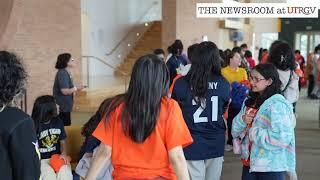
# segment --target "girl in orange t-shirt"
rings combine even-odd
[[[125,179],[170,179],[189,180],[187,165],[182,148],[192,143],[192,138],[183,118],[181,110],[177,102],[166,97],[168,93],[169,81],[169,74],[164,62],[160,60],[154,55],[147,55],[138,59],[133,68],[130,84],[128,90],[125,94],[115,97],[111,106],[106,109],[105,116],[100,123],[92,135],[101,141],[100,145],[93,160],[86,178],[86,180],[94,180],[105,162],[111,158],[112,163],[114,167],[113,176],[114,180]]]

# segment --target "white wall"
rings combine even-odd
[[[278,39],[277,35],[279,30],[279,22],[277,18],[251,18],[250,20],[253,28],[254,38],[252,44],[253,46],[251,50],[253,50],[253,55],[255,59],[258,59],[258,56],[259,48],[269,48],[270,45],[273,40],[276,40]],[[266,39],[267,36],[275,38],[272,40],[273,39]]]
[[[276,18],[250,18],[251,24],[253,28],[254,37],[253,39],[252,46],[253,44],[253,49],[251,49],[256,60],[257,60],[258,55],[258,51],[260,47],[267,48],[269,47],[263,47],[265,46],[269,46],[264,44],[270,44],[265,42],[267,40],[264,38],[264,34],[265,35],[271,34],[270,37],[275,37],[279,30],[278,27],[278,19]],[[252,0],[249,2],[256,3],[285,3],[288,1],[286,0]]]
[[[81,0],[82,17],[86,17],[86,21],[82,25],[82,33],[83,31],[82,40],[89,45],[82,47],[87,47],[82,49],[83,55],[88,55],[98,57],[104,60],[115,67],[119,65],[125,56],[121,51],[128,51],[128,47],[120,47],[112,54],[106,57],[106,53],[110,53],[131,29],[135,28],[137,25],[142,23],[141,18],[145,15],[153,17],[149,20],[161,20],[161,0]],[[113,74],[113,70],[98,62],[90,59],[90,76],[100,76],[111,75]],[[121,54],[120,58],[117,56]],[[150,10],[151,6],[153,9]]]

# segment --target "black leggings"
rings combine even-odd
[[[308,95],[309,96],[310,96],[314,88],[315,84],[315,80],[314,77],[315,79],[314,75],[310,74],[309,76],[308,74],[308,93],[307,91]]]

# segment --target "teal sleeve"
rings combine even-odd
[[[266,108],[265,116],[259,116],[256,123],[260,123],[264,126],[254,126],[250,129],[249,133],[249,137],[251,141],[255,144],[263,148],[270,150],[275,150],[290,146],[294,138],[294,116],[292,110],[288,106],[283,103],[279,102],[280,103],[275,103],[267,109]]]
[[[242,115],[244,115],[245,111],[245,107],[244,102],[240,111],[237,116],[233,119],[232,128],[232,132],[231,130],[232,137],[237,138],[235,137],[239,137],[241,133],[245,130],[247,125],[242,119]]]

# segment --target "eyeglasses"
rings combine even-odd
[[[257,83],[263,80],[266,80],[263,78],[258,78],[250,75],[249,77],[249,81],[251,81],[255,83]]]

